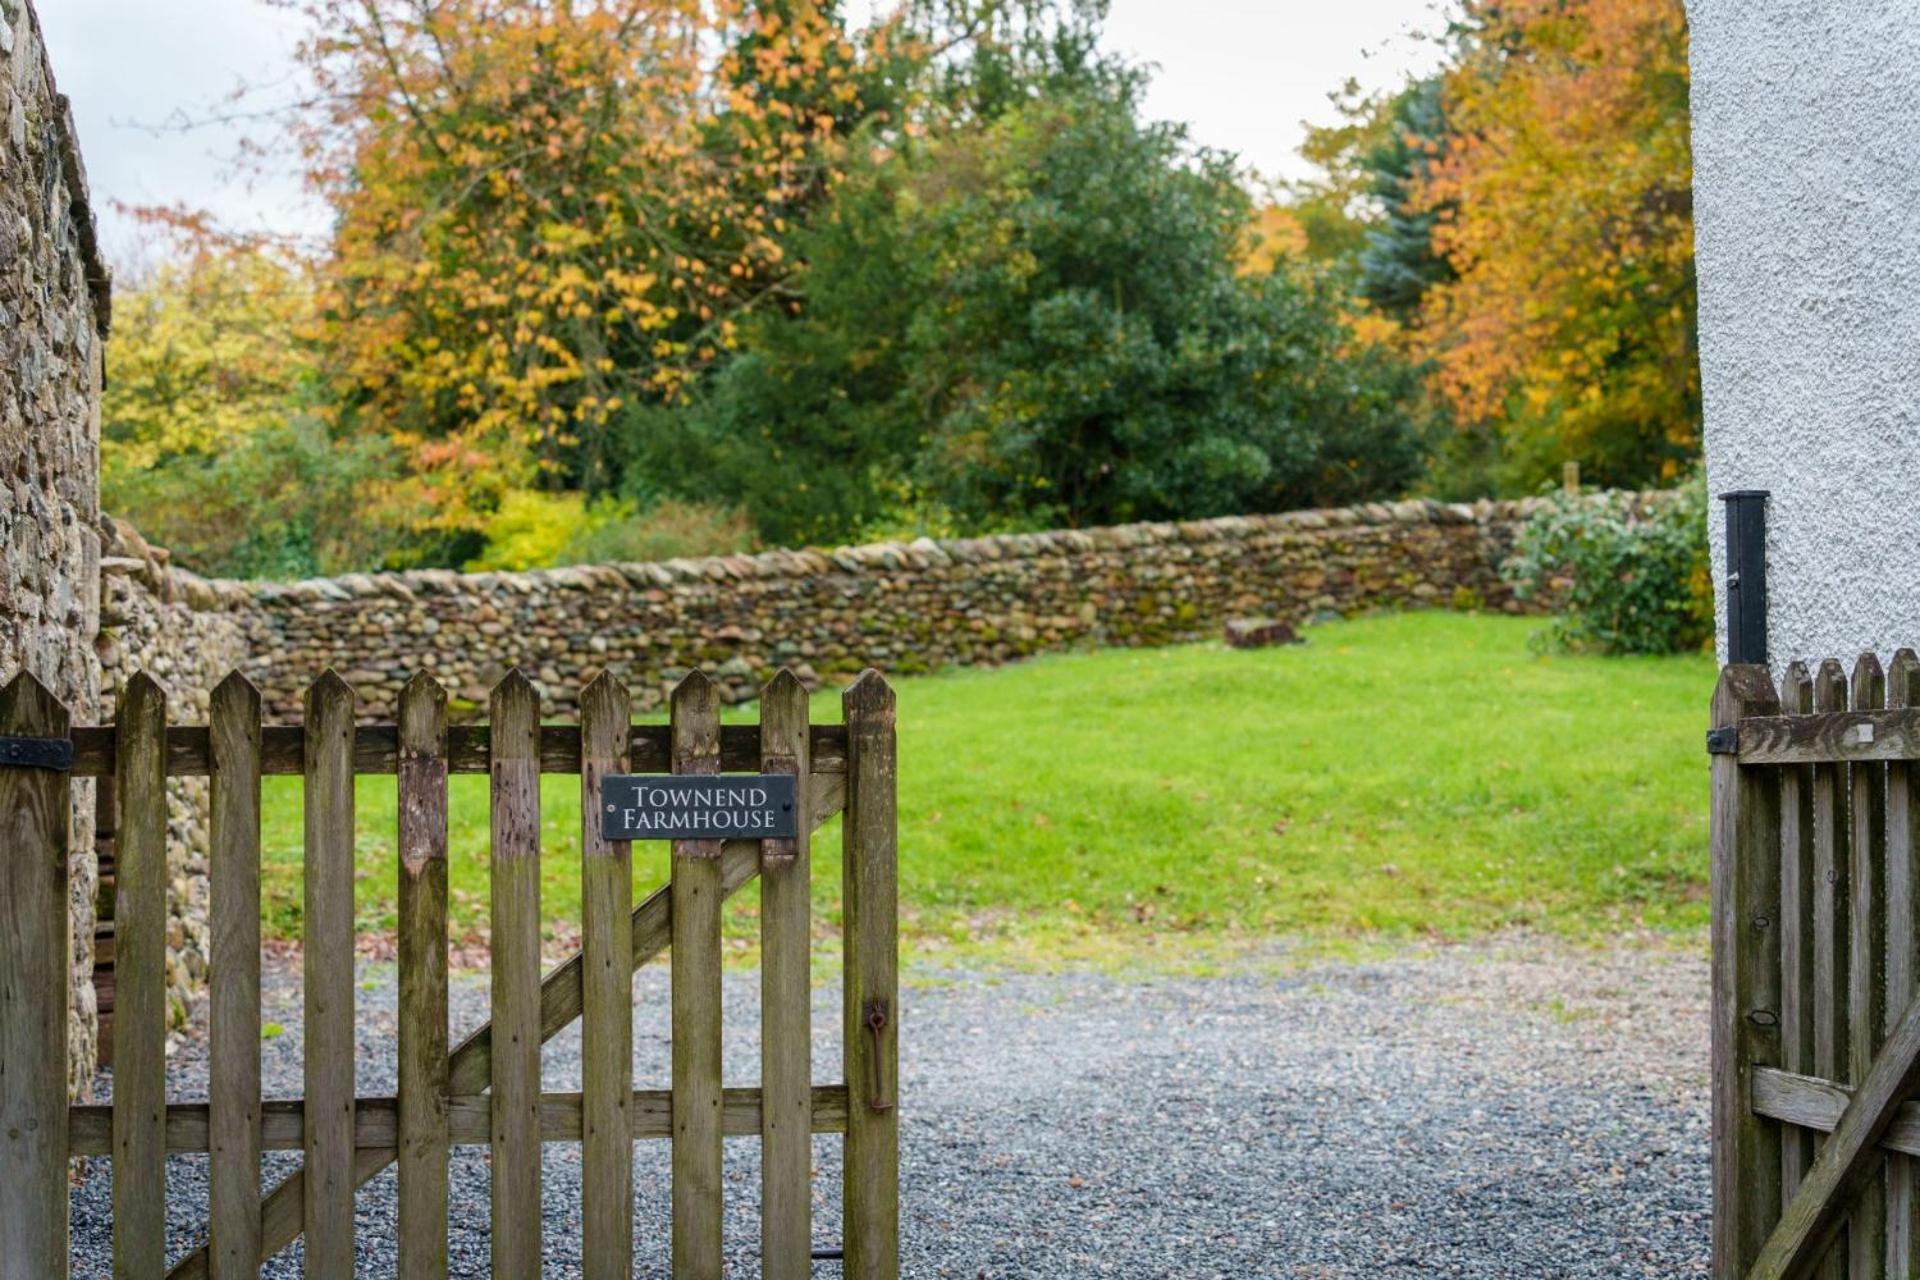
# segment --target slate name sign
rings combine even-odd
[[[790,774],[752,776],[612,775],[603,779],[601,790],[602,836],[613,841],[657,839],[704,840],[794,838],[797,832],[796,778]]]

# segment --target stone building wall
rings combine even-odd
[[[103,343],[109,322],[107,274],[101,263],[69,111],[55,87],[33,10],[21,0],[0,0],[0,292],[0,681],[24,669],[39,678],[84,722],[99,715],[100,682],[92,642],[98,626],[98,422]],[[95,1005],[91,981],[96,873],[93,851],[93,785],[76,781],[72,868],[73,980],[70,1057],[74,1093],[86,1092],[94,1063]]]
[[[261,685],[271,719],[298,720],[304,683],[333,666],[356,688],[364,716],[392,717],[401,685],[416,667],[432,671],[468,711],[483,707],[489,689],[511,665],[522,667],[543,690],[548,715],[572,715],[576,690],[603,668],[628,682],[641,708],[658,707],[677,678],[696,665],[718,678],[733,701],[751,697],[778,666],[789,663],[813,680],[848,675],[867,665],[906,674],[952,665],[991,665],[1043,652],[1099,646],[1152,646],[1216,637],[1229,616],[1266,615],[1295,621],[1315,613],[1430,604],[1518,609],[1498,572],[1530,501],[1457,506],[1421,501],[1265,516],[674,561],[476,575],[427,570],[279,584],[203,583],[195,589],[249,627],[249,674]]]

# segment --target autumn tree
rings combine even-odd
[[[830,3],[676,0],[297,0],[311,27],[300,54],[315,90],[292,124],[313,186],[334,210],[334,230],[319,274],[327,373],[345,415],[400,443],[441,529],[469,528],[507,487],[533,482],[590,488],[608,483],[604,426],[638,398],[669,399],[734,343],[738,318],[776,294],[786,270],[783,234],[796,206],[820,189],[832,157],[822,145],[863,114],[862,70],[891,56],[887,26],[857,47]]]
[[[300,576],[377,565],[406,519],[382,504],[396,461],[380,438],[339,439],[318,410],[320,392],[314,345],[314,284],[308,263],[270,245],[209,235],[190,221],[169,223],[164,244],[171,252],[157,268],[133,275],[118,289],[102,410],[102,501],[107,510],[130,520],[184,563],[207,574],[245,576]]]
[[[1700,405],[1696,352],[1686,25],[1681,0],[1468,0],[1460,36],[1460,56],[1445,78],[1446,142],[1415,183],[1417,202],[1433,213],[1432,243],[1458,276],[1424,292],[1419,331],[1438,386],[1464,430],[1494,430],[1502,453],[1495,471],[1510,487],[1528,486],[1573,458],[1593,480],[1622,485],[1657,483],[1678,477],[1698,453]]]

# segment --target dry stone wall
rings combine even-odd
[[[391,717],[401,685],[415,668],[431,671],[470,712],[483,707],[488,690],[509,667],[520,666],[542,687],[548,715],[572,715],[576,691],[599,670],[610,670],[633,687],[639,707],[659,707],[674,682],[695,665],[717,678],[733,701],[749,699],[778,666],[790,664],[811,681],[846,676],[868,665],[899,673],[1001,663],[1039,653],[1097,646],[1155,646],[1218,636],[1228,617],[1259,614],[1296,622],[1317,614],[1428,604],[1519,610],[1498,572],[1533,501],[1456,505],[1411,501],[1338,510],[1056,532],[509,573],[405,572],[280,584],[200,583],[198,597],[248,626],[249,673],[261,685],[272,717],[297,720],[305,682],[332,666],[356,688],[365,715]]]
[[[5,133],[0,143],[0,681],[28,670],[61,698],[81,721],[95,718],[101,705],[98,668],[91,648],[99,617],[97,446],[103,343],[108,323],[107,276],[99,258],[83,171],[66,102],[56,91],[33,10],[21,0],[0,0],[0,105]],[[74,1093],[84,1093],[94,1064],[95,1000],[91,980],[97,879],[93,848],[93,784],[76,782],[71,872],[73,981],[69,1059]]]
[[[150,547],[130,525],[109,518],[101,561],[101,624],[96,643],[104,706],[117,706],[122,691],[135,672],[148,672],[165,690],[170,724],[206,725],[211,690],[226,674],[247,664],[248,631],[242,618],[224,608],[199,577],[171,568],[165,550]],[[168,947],[166,976],[170,1024],[176,1031],[184,1029],[204,995],[208,953],[208,784],[204,778],[183,778],[168,782]],[[114,817],[109,804],[100,812],[102,861],[111,858]],[[112,984],[105,976],[98,984],[106,1034],[111,1032]],[[97,972],[110,975],[113,961],[110,933],[97,950]]]

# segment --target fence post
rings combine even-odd
[[[895,696],[885,679],[870,669],[844,693],[843,704],[848,733],[847,792],[843,831],[844,1049],[849,1097],[845,1163],[845,1274],[853,1280],[894,1280],[899,1271],[898,1110],[897,854]]]
[[[1741,766],[1737,753],[1712,756],[1712,1083],[1713,1267],[1716,1280],[1736,1280],[1746,1274],[1779,1216],[1781,1205],[1780,1126],[1754,1114],[1749,1102],[1754,1066],[1778,1064],[1780,1056],[1780,827],[1778,770]],[[1765,667],[1733,664],[1723,670],[1711,704],[1714,728],[1734,727],[1742,718],[1778,713],[1778,699]]]
[[[68,1061],[70,781],[67,772],[30,766],[0,768],[0,1082],[0,1268],[0,1280],[41,1280],[68,1275]],[[65,739],[70,733],[69,713],[36,678],[23,671],[0,691],[0,735]]]

